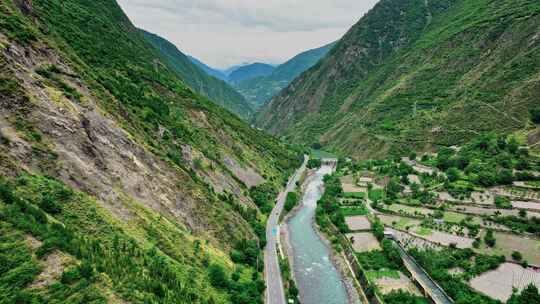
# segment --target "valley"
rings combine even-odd
[[[533,0],[380,0],[376,4],[324,2],[232,1],[0,0],[0,304],[138,304],[301,304],[540,304],[540,2]],[[309,15],[319,9],[325,12],[316,18]]]

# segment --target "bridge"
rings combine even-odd
[[[393,240],[399,250],[400,254],[405,266],[411,274],[412,278],[423,290],[426,296],[427,296],[436,304],[453,304],[454,302],[446,293],[427,273],[406,251],[398,241]]]

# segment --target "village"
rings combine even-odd
[[[445,148],[437,153],[428,153],[418,156],[413,152],[409,157],[355,162],[349,159],[341,160],[335,173],[325,179],[326,191],[330,191],[330,195],[322,198],[319,204],[317,223],[329,234],[335,250],[343,253],[354,273],[358,288],[367,300],[383,303],[398,303],[407,299],[438,303],[506,303],[513,294],[533,285],[540,288],[540,177],[538,170],[539,158],[506,139],[496,139],[485,136],[464,147]],[[332,198],[331,193],[339,193]]]

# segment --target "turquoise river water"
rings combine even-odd
[[[328,166],[322,166],[308,181],[302,201],[302,206],[294,216],[290,220],[288,224],[290,242],[292,247],[294,275],[300,292],[301,300],[303,304],[346,304],[348,301],[347,292],[343,283],[341,275],[331,261],[329,248],[321,239],[315,230],[314,226],[314,220],[316,204],[322,195],[323,183],[323,176],[332,172],[332,167]]]

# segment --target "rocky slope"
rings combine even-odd
[[[258,254],[257,244],[264,245],[264,218],[253,201],[259,185],[265,189],[276,189],[299,162],[297,153],[276,140],[251,128],[234,115],[191,90],[164,60],[162,54],[146,41],[114,1],[52,0],[1,0],[0,5],[0,229],[1,259],[0,284],[1,301],[27,303],[65,301],[72,303],[259,303],[264,289],[255,261]]]
[[[236,87],[255,108],[259,108],[277,94],[299,75],[313,66],[328,53],[335,43],[331,43],[322,47],[301,53],[295,56],[286,62],[276,67],[269,76],[263,76],[245,80],[239,83]]]
[[[157,49],[158,49],[165,59],[166,63],[170,65],[171,69],[179,74],[186,84],[202,95],[206,96],[213,101],[243,118],[249,118],[253,111],[251,106],[242,95],[224,81],[216,78],[208,74],[195,64],[174,45],[165,39],[157,35],[141,30],[145,38]]]
[[[259,114],[256,120],[257,125],[289,139],[309,144],[320,142],[329,149],[349,153],[359,157],[372,157],[409,149],[428,150],[433,146],[460,144],[481,132],[492,131],[505,134],[524,131],[521,136],[534,129],[528,111],[537,106],[540,95],[540,2],[532,0],[480,0],[476,1],[454,0],[382,0],[352,28],[320,64],[303,74],[269,103]]]

